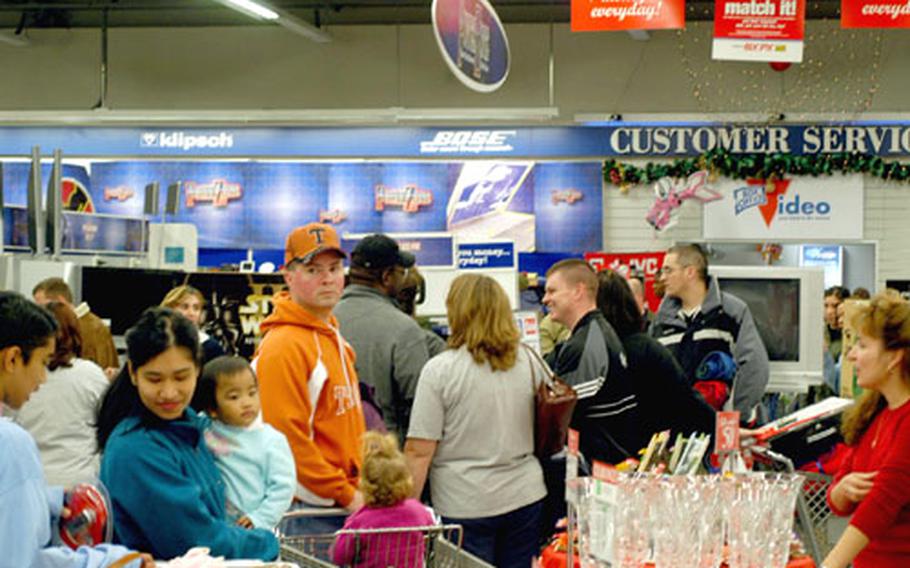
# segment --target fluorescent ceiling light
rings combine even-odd
[[[264,3],[251,0],[215,0],[221,4],[258,19],[263,19],[281,26],[293,32],[319,43],[327,43],[331,41],[331,36],[326,32],[301,19],[286,11],[271,7]]]
[[[270,8],[251,0],[215,0],[226,6],[246,14],[254,18],[269,20],[273,21],[279,19],[279,14]]]
[[[167,125],[180,126],[207,125],[242,126],[251,125],[364,124],[396,123],[397,119],[397,110],[393,108],[367,108],[363,109],[300,109],[272,110],[112,110],[108,109],[60,111],[0,111],[0,125],[97,125],[108,124],[145,126],[152,125]]]
[[[326,43],[331,42],[332,38],[330,34],[321,29],[316,27],[311,24],[288,13],[281,11],[277,23],[290,31],[298,34],[318,43]]]
[[[210,125],[236,126],[261,125],[304,126],[308,124],[331,125],[362,125],[393,124],[405,122],[480,122],[531,121],[544,122],[559,116],[559,109],[554,107],[525,108],[414,108],[389,107],[385,108],[250,110],[112,110],[108,109],[60,111],[0,111],[0,125],[92,125],[109,124],[145,126],[150,125],[172,125],[177,126]]]

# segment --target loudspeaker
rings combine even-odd
[[[144,206],[143,213],[147,216],[157,216],[159,208],[159,199],[160,187],[159,182],[153,182],[146,185],[144,189]]]
[[[44,254],[45,244],[44,238],[45,232],[41,190],[41,171],[40,148],[36,145],[32,150],[31,162],[29,172],[27,200],[28,238],[29,247],[35,254]]]
[[[55,256],[60,254],[62,246],[62,153],[58,148],[53,155],[53,164],[47,186],[45,204],[46,211],[45,216],[45,244]]]
[[[178,181],[169,185],[167,189],[167,196],[165,209],[165,213],[169,215],[176,215],[179,211],[179,202],[182,186],[182,182]]]

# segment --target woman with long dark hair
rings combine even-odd
[[[124,544],[149,550],[158,558],[173,558],[196,546],[209,547],[214,556],[271,560],[279,554],[276,536],[264,529],[245,529],[231,524],[226,520],[224,487],[213,458],[204,441],[201,419],[189,408],[199,372],[200,346],[196,327],[183,316],[167,308],[150,308],[126,334],[128,363],[117,377],[103,400],[97,420],[98,445],[103,451],[101,478],[108,488],[114,507],[115,539]]]
[[[854,364],[858,385],[866,390],[859,401],[845,416],[843,423],[844,438],[851,450],[829,490],[828,501],[834,513],[852,516],[849,525],[822,565],[826,568],[844,568],[852,562],[855,568],[885,568],[910,566],[910,402],[910,304],[893,291],[878,294],[867,304],[860,307],[852,322],[859,338],[846,357]]]
[[[628,364],[628,380],[637,397],[642,422],[637,431],[628,433],[638,439],[620,441],[626,448],[637,449],[645,447],[653,433],[667,429],[686,435],[696,432],[714,434],[714,411],[695,390],[690,387],[682,369],[667,349],[644,332],[644,323],[639,306],[626,279],[615,271],[605,270],[598,274],[597,305],[616,332],[623,344]]]

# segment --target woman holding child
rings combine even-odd
[[[165,308],[153,308],[146,311],[126,336],[128,362],[117,377],[102,402],[97,423],[98,446],[103,449],[101,477],[108,489],[113,503],[116,541],[152,552],[156,558],[173,558],[196,546],[209,547],[212,555],[233,558],[272,560],[278,555],[278,543],[274,534],[264,529],[246,529],[227,521],[225,510],[225,489],[212,455],[206,446],[203,434],[203,419],[189,408],[199,374],[200,345],[196,327],[183,316]]]

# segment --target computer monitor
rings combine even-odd
[[[810,386],[822,384],[824,269],[813,267],[723,266],[710,266],[709,273],[718,280],[721,291],[736,295],[747,304],[768,352],[770,363],[769,391],[803,392]]]

